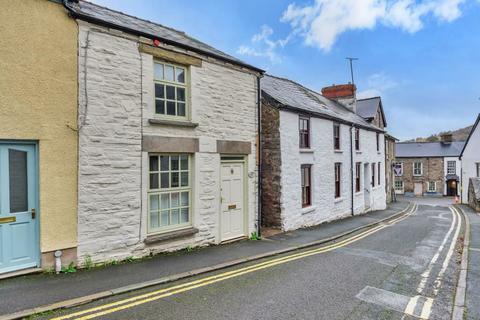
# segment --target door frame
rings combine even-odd
[[[0,139],[0,145],[29,145],[33,146],[34,151],[34,155],[33,157],[35,162],[34,167],[34,176],[35,180],[34,191],[36,215],[34,228],[35,232],[34,239],[35,239],[34,243],[35,249],[36,254],[35,259],[37,263],[37,267],[41,267],[41,259],[40,236],[40,219],[41,215],[40,204],[40,197],[39,165],[39,142],[36,140],[26,140],[4,139]],[[10,272],[14,272],[17,270],[9,271]]]
[[[219,243],[227,241],[231,241],[232,239],[222,240],[222,205],[221,196],[222,180],[221,171],[223,163],[241,163],[243,168],[243,220],[244,224],[243,229],[243,237],[248,237],[248,214],[249,210],[248,205],[249,201],[248,192],[248,156],[242,155],[220,154],[219,177],[219,186],[218,190],[220,199],[219,203],[218,234]]]

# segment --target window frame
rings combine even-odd
[[[310,131],[311,133],[310,117],[304,116],[299,116],[299,145],[301,149],[310,149],[311,147],[311,140]],[[304,124],[305,122],[307,126],[306,130],[302,128],[302,124]]]
[[[342,163],[338,162],[337,161],[334,165],[335,191],[335,199],[337,199],[341,198],[341,183],[342,171],[341,169]]]
[[[416,161],[418,162],[413,162],[413,167],[412,165],[413,171],[413,176],[417,177],[422,176],[423,176],[423,162],[419,161],[421,162]],[[415,166],[416,164],[420,164],[420,173],[418,174],[415,173],[416,169]]]
[[[427,184],[427,192],[437,192],[437,182],[435,181],[428,181]],[[433,191],[430,187],[432,182],[434,187]]]
[[[359,128],[355,128],[355,149],[356,151],[360,151],[360,130]]]
[[[341,128],[340,123],[333,122],[333,138],[334,150],[341,150]]]
[[[361,162],[357,162],[356,165],[355,183],[355,189],[356,193],[357,193],[361,192]]]
[[[476,177],[479,178],[480,178],[480,162],[476,163]]]
[[[378,166],[377,179],[377,185],[380,186],[381,186],[381,162],[378,162]]]
[[[372,188],[373,187],[377,186],[376,185],[376,172],[375,174],[376,169],[376,165],[377,164],[373,163],[371,165],[371,171],[372,169],[371,176],[372,174],[371,179]]]
[[[192,180],[193,171],[192,164],[193,162],[192,155],[187,153],[148,153],[147,204],[147,234],[157,234],[187,228],[192,226],[193,210],[193,186],[194,184]],[[180,223],[181,220],[181,209],[188,208],[188,222],[174,224],[170,224],[166,226],[161,226],[161,217],[162,211],[167,211],[162,208],[161,199],[162,194],[169,194],[169,205],[168,209],[169,213],[169,220],[171,220],[172,214],[172,210],[177,209],[179,210],[178,217]],[[156,210],[158,215],[158,227],[151,227],[151,195],[158,195],[158,209]],[[161,173],[168,173],[169,188],[161,188]],[[161,170],[161,156],[168,156],[169,166],[169,171]],[[158,174],[158,188],[154,189],[151,188],[151,174]],[[151,157],[157,157],[158,171],[151,171],[150,161]],[[178,172],[178,187],[171,187],[172,176],[172,172]],[[178,170],[172,170],[171,163],[171,157],[174,157],[179,156],[178,165]],[[178,207],[172,207],[172,193],[178,193]],[[181,205],[182,197],[182,192],[188,192],[188,205]],[[182,173],[187,172],[188,186],[181,186]],[[182,169],[181,165],[181,156],[187,156],[187,170]]]
[[[449,174],[455,175],[456,173],[456,161],[450,161],[452,160],[448,161],[447,162],[447,174],[451,175]],[[452,169],[450,166],[450,164],[453,164],[453,172],[450,171],[450,169]]]
[[[312,206],[312,189],[312,165],[310,164],[302,164],[301,167],[301,196],[302,208],[304,208]],[[305,179],[305,175],[308,171],[308,181]],[[308,182],[308,185],[304,183],[304,182]]]
[[[158,59],[154,59],[153,64],[153,114],[155,118],[177,121],[187,121],[191,119],[190,86],[190,69],[188,65],[183,65]],[[155,68],[157,64],[163,65],[163,71],[165,75],[165,66],[170,66],[174,68],[174,81],[166,80],[164,75],[164,79],[156,79],[155,74]],[[185,106],[185,116],[175,115],[167,115],[167,102],[174,102],[175,102],[176,115],[178,112],[178,103],[184,102]],[[166,91],[168,86],[166,85],[175,87],[175,100],[167,99]],[[184,70],[184,83],[175,81],[176,75],[176,71],[179,67]],[[164,85],[164,98],[157,98],[156,93],[156,84]],[[165,113],[157,113],[156,106],[156,100],[163,100]],[[177,100],[177,88],[183,88],[185,92],[185,101]]]
[[[404,184],[403,180],[395,180],[394,185],[394,189],[397,191],[401,191],[403,194],[404,190]],[[401,183],[401,187],[400,189],[397,185],[397,183]]]
[[[380,152],[380,133],[376,132],[376,144],[377,152]]]

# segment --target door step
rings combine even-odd
[[[248,239],[248,237],[246,236],[241,236],[239,237],[238,237],[221,241],[221,244],[227,244],[239,241]]]
[[[25,275],[39,273],[43,272],[43,269],[39,268],[30,268],[26,269],[20,270],[17,271],[0,274],[0,280],[10,278],[17,277]]]

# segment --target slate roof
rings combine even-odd
[[[460,156],[462,150],[465,144],[465,141],[454,141],[449,144],[445,144],[441,142],[423,142],[417,143],[413,142],[403,143],[396,143],[396,158],[407,157],[456,157]]]
[[[260,72],[264,72],[263,71],[217,49],[191,37],[185,33],[162,25],[101,6],[85,1],[81,0],[77,2],[73,0],[68,0],[65,5],[75,18],[77,18],[99,24],[105,24],[109,27],[123,29],[128,32],[145,37],[158,39],[166,43],[174,45],[223,60],[241,66]]]
[[[358,99],[357,102],[357,114],[367,120],[373,120],[373,119],[376,115],[379,108],[382,116],[382,120],[383,120],[385,126],[387,126],[386,119],[384,113],[382,104],[381,99],[381,97],[370,97],[372,98]]]
[[[283,108],[300,113],[307,113],[312,115],[350,124],[354,124],[369,130],[383,132],[382,130],[372,125],[364,119],[350,110],[346,107],[332,100],[325,98],[320,94],[301,85],[291,80],[277,77],[269,75],[265,75],[261,80],[262,94],[266,94],[281,104]]]

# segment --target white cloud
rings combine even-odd
[[[266,57],[273,63],[281,63],[281,56],[277,52],[278,49],[286,46],[293,36],[293,33],[283,39],[272,40],[272,37],[274,33],[273,29],[267,25],[262,25],[260,32],[256,34],[252,37],[250,45],[243,45],[238,48],[237,53],[241,55],[245,55],[257,57]]]
[[[281,21],[289,23],[294,31],[304,37],[306,44],[314,46],[328,52],[342,33],[351,30],[373,29],[379,24],[400,29],[412,33],[416,32],[423,28],[423,20],[426,16],[430,15],[442,22],[452,22],[461,16],[460,6],[467,0],[316,0],[312,5],[298,6],[294,3],[289,5],[283,14]]]
[[[396,88],[399,84],[383,72],[379,72],[371,75],[367,78],[366,89],[361,91],[356,94],[359,99],[372,97],[377,96],[381,96],[389,90]]]

